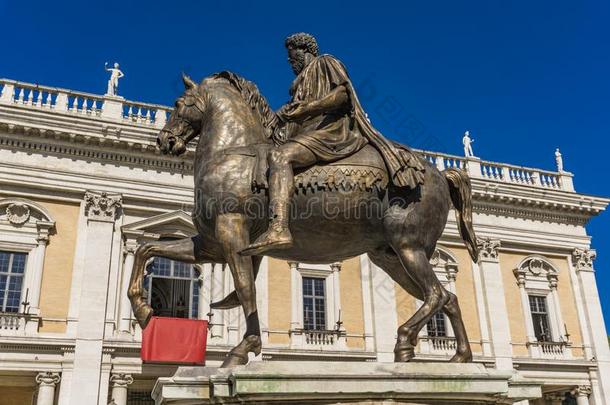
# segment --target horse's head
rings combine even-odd
[[[157,137],[157,144],[162,153],[166,154],[179,155],[186,151],[186,145],[199,134],[204,111],[204,99],[200,93],[198,85],[189,77],[183,74],[182,78],[185,86],[185,92],[176,100],[175,107],[166,124]]]

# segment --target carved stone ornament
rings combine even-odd
[[[596,252],[593,250],[576,248],[572,254],[573,262],[577,270],[593,270],[593,262],[596,257]]]
[[[58,373],[46,372],[42,373],[40,373],[36,376],[35,381],[40,385],[54,386],[59,383],[61,379]]]
[[[480,258],[483,260],[498,260],[499,250],[501,244],[500,240],[493,240],[488,237],[486,238],[482,238],[478,240],[478,244],[480,251]]]
[[[542,260],[535,258],[534,258],[529,261],[528,266],[531,273],[535,275],[539,275],[542,272],[543,268],[543,264]]]
[[[118,210],[121,206],[122,200],[120,195],[110,195],[104,192],[100,193],[86,192],[85,197],[85,212],[90,220],[94,220],[108,222],[114,222]]]
[[[6,212],[7,218],[11,224],[16,225],[22,225],[28,221],[30,217],[30,210],[28,206],[23,204],[12,203],[14,204],[9,204],[6,208]]]
[[[132,376],[128,374],[120,373],[118,374],[113,374],[110,379],[110,381],[113,385],[114,386],[126,387],[131,384],[132,384],[134,380]]]
[[[579,385],[575,391],[576,396],[584,396],[588,397],[592,392],[592,390],[591,386],[587,385],[581,385],[580,387]]]

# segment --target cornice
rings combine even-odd
[[[154,144],[128,141],[109,136],[99,136],[85,135],[73,132],[60,132],[35,126],[31,126],[8,124],[0,121],[0,148],[12,150],[19,150],[62,157],[66,157],[112,163],[127,167],[138,167],[155,170],[185,174],[193,172],[192,152],[188,152],[184,157],[172,157],[160,155]]]
[[[130,168],[134,167],[174,174],[193,174],[193,147],[182,157],[161,156],[154,141],[159,129],[153,125],[106,119],[95,116],[79,115],[68,112],[40,109],[17,105],[0,105],[0,148],[73,159],[97,162]],[[487,179],[472,178],[473,196],[473,208],[476,213],[522,218],[538,221],[562,223],[581,226],[605,209],[610,199],[528,185],[511,184]]]
[[[610,201],[610,199],[563,191],[548,190],[532,187],[497,183],[489,184],[481,180],[475,180],[473,184],[473,208],[474,212],[493,215],[514,217],[547,222],[553,222],[577,225],[585,225],[589,219],[597,215],[604,210]]]

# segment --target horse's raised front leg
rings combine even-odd
[[[256,294],[252,258],[248,256],[243,256],[237,253],[249,245],[249,234],[245,216],[241,214],[225,214],[218,216],[216,222],[216,236],[222,248],[224,258],[229,265],[232,274],[236,292],[243,309],[246,321],[246,331],[241,342],[230,351],[221,367],[231,367],[248,363],[248,353],[252,352],[256,355],[260,354],[262,347],[256,303]]]
[[[150,258],[157,256],[192,264],[205,260],[197,254],[202,251],[201,246],[201,238],[198,236],[176,240],[148,242],[139,246],[135,253],[134,263],[129,286],[127,293],[131,303],[134,314],[138,322],[142,329],[146,327],[150,319],[153,314],[153,310],[143,298],[143,282],[146,263]]]

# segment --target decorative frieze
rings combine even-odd
[[[498,261],[499,257],[499,249],[501,244],[500,240],[488,238],[479,238],[477,242],[479,249],[479,259],[486,261]]]
[[[122,199],[121,195],[112,195],[105,192],[98,193],[89,191],[85,193],[85,213],[89,220],[92,220],[106,222],[113,222],[118,215],[121,207]]]
[[[572,255],[572,259],[576,270],[579,271],[593,271],[593,262],[596,257],[596,251],[591,249],[584,249],[578,248],[573,251]]]

